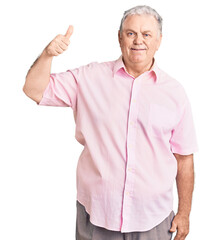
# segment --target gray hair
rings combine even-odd
[[[130,9],[124,12],[123,19],[122,17],[120,27],[119,29],[121,34],[122,32],[123,24],[127,17],[131,15],[141,15],[145,14],[153,16],[157,20],[159,28],[159,33],[162,34],[162,24],[163,20],[161,16],[156,12],[156,10],[150,7],[145,5],[140,5],[142,6],[137,6]]]

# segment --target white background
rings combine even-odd
[[[159,67],[178,80],[185,88],[191,103],[198,140],[199,150],[194,156],[195,164],[195,185],[188,240],[199,240],[218,239],[220,234],[220,207],[221,197],[219,184],[221,180],[220,167],[220,147],[221,121],[220,106],[221,100],[220,85],[220,44],[221,40],[220,29],[220,8],[217,1],[213,0],[208,1],[188,0],[183,1],[171,0],[134,1],[130,0],[113,1],[89,0],[82,1],[66,0],[61,1],[53,0],[22,0],[18,1],[9,1],[0,6],[1,60],[0,110],[1,114],[0,139],[0,240],[13,240],[17,239],[28,240],[69,240],[74,239],[76,218],[76,167],[79,156],[83,148],[74,138],[75,128],[73,114],[70,108],[49,107],[39,106],[25,95],[22,89],[28,69],[47,44],[58,34],[65,34],[70,23],[75,27],[68,50],[61,55],[53,59],[51,72],[60,72],[86,64],[93,61],[108,61],[117,59],[121,54],[117,38],[117,33],[124,11],[136,5],[149,5],[157,10],[164,19],[162,44],[156,55],[156,59]],[[177,211],[176,189],[174,185],[174,210]]]

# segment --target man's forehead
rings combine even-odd
[[[139,29],[139,30],[146,31],[154,31],[152,30],[156,29],[157,25],[158,24],[156,19],[152,16],[150,15],[146,15],[146,14],[144,15],[131,15],[126,18],[124,22],[123,27],[124,31],[126,29],[134,30],[135,31]]]

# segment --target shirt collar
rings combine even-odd
[[[123,68],[125,71],[126,72],[127,72],[126,68],[122,59],[122,54],[115,62],[113,70],[113,74],[115,75],[119,70]],[[149,72],[153,72],[155,76],[154,80],[156,81],[154,82],[159,82],[160,69],[158,67],[155,61],[155,60],[154,58],[154,63],[151,69],[152,70],[146,71]]]

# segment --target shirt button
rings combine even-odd
[[[128,168],[128,172],[129,171],[134,173],[135,171],[136,170],[132,168]]]

